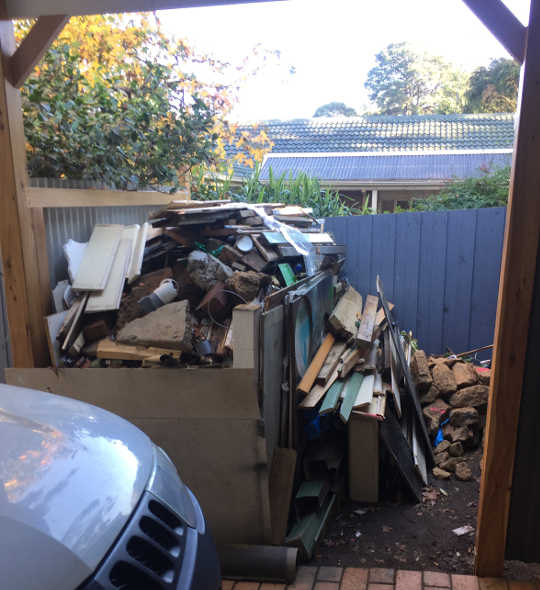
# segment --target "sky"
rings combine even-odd
[[[374,55],[390,43],[405,41],[413,43],[417,48],[443,57],[469,71],[498,57],[509,57],[501,45],[461,0],[284,0],[286,1],[160,11],[160,19],[167,32],[178,37],[184,37],[198,50],[238,64],[259,43],[264,49],[280,51],[279,65],[275,62],[241,86],[239,103],[232,114],[233,118],[240,121],[304,118],[311,117],[319,106],[332,101],[343,102],[361,112],[370,106],[364,83],[369,69],[375,65]],[[506,4],[523,23],[527,24],[529,0],[505,0]]]

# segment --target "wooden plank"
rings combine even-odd
[[[61,357],[60,344],[57,339],[58,334],[69,311],[65,310],[51,315],[44,318],[45,321],[50,358],[52,366],[57,367],[61,366]]]
[[[338,378],[340,374],[337,367],[324,385],[320,385],[316,384],[305,398],[301,402],[298,407],[302,409],[307,409],[315,407],[320,401],[333,384]]]
[[[124,226],[120,225],[109,225],[97,224],[94,228],[80,264],[73,285],[73,289],[81,291],[102,291],[106,286],[122,237]]]
[[[1,17],[6,19],[27,18],[34,18],[42,15],[61,14],[67,14],[71,16],[83,15],[136,12],[150,12],[163,9],[167,9],[191,7],[221,5],[225,3],[221,0],[124,0],[96,0],[92,2],[85,0],[43,0],[37,4],[32,0],[6,0],[4,10],[0,13]],[[237,4],[246,0],[227,0],[225,4]],[[252,2],[260,0],[249,0]]]
[[[346,348],[346,342],[335,342],[322,366],[316,379],[316,383],[323,385],[326,383],[336,368],[342,355]]]
[[[416,329],[423,347],[428,351],[435,353],[443,353],[445,344],[443,334],[443,321],[445,305],[444,298],[445,293],[447,237],[448,211],[425,213],[421,229],[421,238],[422,244],[429,244],[429,248],[423,246],[420,251],[420,273],[419,280],[422,287],[418,293],[418,316]]]
[[[339,402],[344,385],[344,382],[341,380],[336,380],[332,385],[326,393],[323,402],[319,411],[319,415],[323,415],[334,412]]]
[[[516,61],[523,63],[525,55],[525,48],[527,35],[526,28],[503,2],[502,0],[490,0],[490,3],[483,0],[462,0],[483,23],[499,41]]]
[[[469,340],[470,332],[469,326],[471,317],[471,304],[474,264],[474,258],[471,254],[474,250],[474,242],[476,230],[476,216],[471,216],[469,211],[462,210],[448,212],[448,243],[446,261],[447,268],[444,311],[445,310],[443,340],[443,345],[457,351],[462,351],[471,348]]]
[[[0,250],[2,254],[7,313],[13,365],[19,367],[48,364],[49,356],[43,317],[49,314],[50,285],[41,283],[43,276],[47,276],[46,260],[46,245],[41,243],[43,233],[39,227],[37,233],[33,233],[33,223],[39,223],[39,211],[34,218],[26,205],[25,192],[27,181],[26,157],[20,93],[4,79],[4,63],[0,67]],[[12,24],[8,22],[0,22],[0,43],[4,60],[15,52],[15,43]],[[40,264],[45,264],[45,272],[40,270]]]
[[[166,355],[179,359],[182,353],[178,350],[174,350],[155,347],[148,347],[127,345],[118,343],[107,338],[105,338],[96,343],[95,347],[92,346],[89,351],[98,358],[113,360],[131,360],[142,361],[155,356],[159,357]]]
[[[379,499],[379,425],[378,421],[354,411],[349,421],[347,429],[348,437],[348,464],[349,494],[352,501],[376,503]]]
[[[276,448],[271,464],[269,484],[270,503],[272,527],[272,543],[275,545],[281,545],[284,541],[287,532],[288,520],[292,495],[297,454],[294,449],[280,448]]]
[[[540,83],[540,0],[532,0],[524,66],[522,74],[521,103],[518,107],[519,118],[515,144],[505,232],[494,342],[494,359],[490,385],[476,541],[475,573],[480,576],[499,576],[503,574],[509,510],[526,358],[535,281],[540,231],[540,202],[537,191],[540,181],[540,169],[537,156],[540,133],[540,113],[538,109],[538,90]]]
[[[347,377],[354,367],[361,359],[360,352],[358,349],[349,349],[342,357],[337,369],[339,377],[343,379]]]
[[[357,410],[365,407],[370,405],[372,401],[373,397],[373,390],[374,386],[375,376],[371,374],[372,375],[364,375],[362,382],[355,400],[353,404],[353,410]]]
[[[61,351],[67,352],[80,333],[81,331],[81,324],[84,311],[88,301],[88,295],[85,295],[78,304],[75,312],[71,321],[70,326],[64,339],[61,346]]]
[[[367,347],[371,345],[378,304],[378,297],[371,295],[367,295],[359,327],[356,336],[356,342],[363,347]]]
[[[102,292],[97,293],[93,293],[89,296],[88,303],[86,307],[86,313],[91,313],[107,311],[111,311],[119,309],[129,261],[132,245],[131,240],[127,239],[121,239],[113,261],[110,273],[105,287]]]
[[[261,309],[261,305],[257,303],[239,304],[233,309],[233,313],[231,327],[232,332],[233,366],[236,369],[253,369],[258,367],[259,351],[259,320]]]
[[[297,391],[306,394],[311,390],[320,371],[322,366],[335,342],[335,338],[332,334],[328,333],[325,337],[304,375],[297,388]]]
[[[8,62],[9,79],[12,85],[16,88],[20,88],[40,60],[68,21],[69,17],[62,15],[51,15],[39,17]]]
[[[356,321],[360,319],[362,312],[362,297],[353,287],[349,286],[338,302],[331,314],[328,320],[328,325],[332,332],[339,337],[348,338],[356,334]]]
[[[384,309],[381,307],[377,312],[375,319],[375,325],[376,327],[380,326],[385,319]],[[388,306],[391,311],[396,306],[392,303],[388,301]]]
[[[364,377],[361,373],[354,372],[346,381],[342,392],[343,398],[339,414],[339,416],[342,422],[347,423],[349,420],[355,401]]]
[[[170,201],[172,195],[155,191],[126,191],[99,189],[82,189],[27,187],[26,193],[27,206],[40,208],[53,207],[92,207],[125,206],[164,205]],[[189,199],[189,194],[185,191],[178,191],[174,196]]]

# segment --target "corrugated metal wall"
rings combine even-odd
[[[346,275],[353,286],[364,296],[369,293],[376,294],[376,276],[380,274],[387,299],[396,305],[397,316],[401,329],[412,330],[420,345],[429,353],[443,353],[448,347],[457,353],[492,343],[494,330],[506,208],[489,208],[485,209],[343,217],[328,219],[325,227],[333,233],[337,241],[347,246]]]
[[[60,280],[67,278],[67,267],[62,247],[70,239],[81,242],[88,241],[95,224],[104,223],[132,224],[145,222],[150,212],[156,210],[158,206],[150,206],[122,207],[86,207],[60,208],[44,208],[44,215],[47,237],[47,246],[50,278],[52,288]],[[50,188],[89,188],[106,189],[106,185],[88,181],[66,180],[39,178],[30,178],[30,186]]]

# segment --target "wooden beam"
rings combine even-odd
[[[33,27],[22,41],[13,55],[9,58],[7,68],[6,74],[12,85],[16,88],[20,88],[65,25],[70,17],[63,15],[40,16]]]
[[[521,104],[510,186],[495,331],[493,366],[489,398],[476,542],[475,572],[478,576],[497,577],[502,575],[503,569],[516,444],[536,268],[536,259],[540,241],[540,168],[537,163],[540,152],[540,114],[538,107],[540,80],[540,0],[532,0],[521,93]]]
[[[47,15],[53,15],[64,14],[72,16],[79,15],[153,11],[178,8],[262,2],[268,0],[38,0],[6,0],[4,9],[0,8],[0,18],[6,19],[31,18]]]
[[[26,190],[27,206],[42,208],[52,207],[127,206],[158,205],[166,205],[173,200],[189,200],[189,191],[180,191],[172,195],[156,191],[126,191],[91,189],[50,188],[28,187]]]
[[[512,57],[521,64],[524,59],[526,35],[526,28],[507,7],[501,0],[462,0],[482,22],[505,48]]]

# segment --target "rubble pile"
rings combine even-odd
[[[456,479],[464,481],[470,480],[472,476],[471,470],[467,462],[467,455],[479,447],[482,442],[486,419],[490,376],[490,369],[476,366],[455,356],[445,357],[427,357],[423,350],[419,350],[414,353],[411,365],[429,433],[433,441],[435,464],[432,475],[441,479],[449,479],[454,475]]]
[[[68,263],[70,281],[61,281],[53,292],[57,314],[46,318],[52,363],[56,366],[92,367],[217,365],[228,366],[233,365],[233,308],[255,301],[264,306],[266,299],[325,268],[336,274],[343,261],[344,247],[337,245],[314,218],[310,209],[276,203],[251,205],[226,201],[173,201],[167,207],[152,214],[143,226],[96,225],[87,245],[70,240],[64,247]]]

